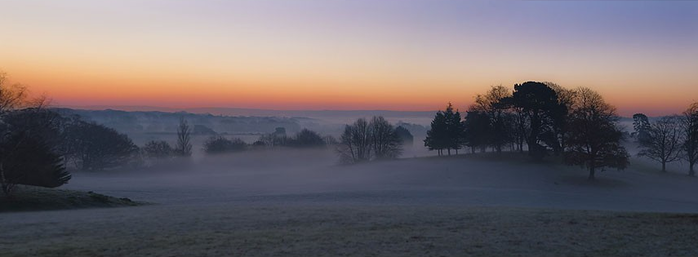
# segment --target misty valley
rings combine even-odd
[[[698,256],[698,1],[638,1],[304,0],[99,0],[2,0],[0,7],[0,257],[10,257],[337,256]]]

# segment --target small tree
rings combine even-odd
[[[588,169],[589,173],[588,180],[595,180],[595,173],[597,169],[608,167],[620,169],[624,169],[628,163],[628,154],[624,147],[621,145],[622,133],[617,125],[618,119],[615,113],[615,108],[606,103],[599,94],[587,88],[579,88],[575,97],[575,102],[569,118],[569,128],[566,146],[565,159],[568,164],[573,165],[579,165]]]
[[[666,172],[666,164],[670,162],[676,161],[681,158],[681,135],[677,116],[665,116],[655,122],[651,123],[648,135],[648,140],[640,142],[641,150],[638,155],[660,162],[662,166],[662,172]]]
[[[637,141],[641,144],[647,144],[650,140],[650,134],[651,126],[648,118],[645,114],[639,113],[633,114],[633,125]]]
[[[395,129],[396,134],[397,134],[401,141],[403,145],[412,147],[411,146],[413,145],[414,137],[409,130],[401,126],[397,126]]]
[[[424,141],[424,146],[428,147],[429,151],[436,150],[439,156],[443,155],[442,150],[448,147],[449,140],[448,137],[446,117],[442,111],[438,111],[435,116],[435,117],[431,123],[431,128],[427,131],[425,140]]]
[[[456,154],[463,144],[462,140],[464,131],[464,127],[462,121],[462,119],[458,110],[455,110],[455,113],[451,102],[449,104],[444,112],[444,114],[446,125],[446,148],[449,156],[451,153],[451,149],[455,149]]]
[[[179,125],[177,131],[177,143],[175,147],[175,151],[179,156],[187,157],[191,156],[192,152],[191,135],[191,129],[188,123],[184,118],[180,118]]]
[[[684,153],[682,156],[688,162],[689,166],[689,176],[695,176],[694,166],[698,159],[698,102],[692,104],[688,109],[684,111],[682,116],[680,120],[681,128],[683,135],[683,140],[682,145]]]
[[[153,140],[146,143],[142,149],[143,153],[148,157],[154,159],[158,159],[160,160],[169,158],[173,156],[174,150],[167,141],[157,141]]]

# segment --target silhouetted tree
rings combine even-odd
[[[175,152],[179,155],[184,157],[188,157],[192,154],[191,133],[191,129],[188,123],[184,118],[180,118],[179,125],[177,131],[177,142],[175,148]]]
[[[486,144],[490,145],[494,148],[496,152],[501,153],[502,147],[510,142],[512,133],[509,130],[511,126],[506,123],[510,121],[507,111],[509,108],[507,103],[502,100],[508,98],[512,95],[511,91],[500,85],[498,86],[494,86],[484,95],[476,95],[475,104],[470,107],[470,112],[479,112],[488,116],[489,128],[482,134],[478,135],[485,138]],[[484,121],[484,119],[478,119],[478,121]],[[484,126],[484,124],[477,124],[480,126]]]
[[[9,84],[6,73],[0,71],[0,117],[7,113],[24,107],[28,107],[31,103],[27,98],[28,93],[26,87],[19,84]],[[32,106],[36,108],[36,105]]]
[[[431,128],[427,131],[425,140],[424,141],[424,146],[428,147],[429,150],[436,150],[439,156],[443,155],[442,150],[447,148],[449,144],[451,139],[448,138],[448,125],[445,117],[443,111],[438,111],[435,116],[435,117],[431,123]]]
[[[659,162],[662,164],[662,172],[666,172],[666,165],[667,163],[679,160],[681,156],[681,135],[677,116],[665,116],[654,122],[650,123],[650,128],[648,132],[648,140],[640,142],[641,151],[637,154]]]
[[[369,125],[372,132],[371,143],[373,147],[373,153],[376,159],[390,159],[397,158],[402,152],[402,141],[391,124],[381,116],[375,117],[374,115]]]
[[[398,136],[402,142],[402,144],[408,146],[412,146],[414,141],[414,137],[409,130],[401,126],[396,126],[395,131]]]
[[[522,129],[521,133],[526,133],[526,142],[528,146],[530,156],[537,160],[541,159],[545,156],[546,147],[542,145],[542,135],[552,131],[553,119],[558,116],[555,113],[559,112],[562,107],[558,101],[555,91],[543,83],[530,81],[522,84],[518,84],[514,86],[515,90],[511,99],[510,103],[521,110],[522,114],[526,117],[528,128]],[[553,144],[549,142],[546,144]]]
[[[240,152],[246,150],[247,146],[245,142],[238,138],[233,138],[235,139],[230,140],[222,136],[211,136],[204,144],[204,150],[206,154],[220,154],[225,153]]]
[[[475,149],[480,149],[483,153],[489,144],[490,140],[489,137],[493,135],[490,133],[492,129],[491,124],[490,117],[487,113],[480,111],[467,111],[465,121],[463,122],[464,130],[464,137],[463,135],[465,145],[471,147],[471,151],[475,153]]]
[[[364,118],[361,118],[351,125],[346,125],[340,139],[340,144],[337,149],[340,156],[341,161],[345,163],[354,163],[368,161],[372,158],[372,152],[373,147],[371,138],[373,133],[372,129]]]
[[[681,130],[683,134],[683,140],[682,145],[684,154],[682,155],[684,159],[688,162],[689,166],[689,176],[695,176],[694,166],[698,159],[698,102],[692,104],[688,109],[684,111],[680,121],[681,126]]]
[[[633,125],[636,137],[638,142],[642,144],[647,144],[650,139],[650,134],[651,126],[648,118],[645,114],[639,113],[637,113],[633,115]]]
[[[463,144],[464,125],[461,121],[460,113],[456,110],[455,113],[451,103],[449,103],[445,111],[438,111],[434,119],[431,124],[431,128],[427,132],[427,136],[424,141],[425,145],[431,150],[437,150],[438,155],[443,155],[443,151],[445,148],[450,156],[451,152],[451,149],[460,149]]]
[[[321,136],[317,132],[306,129],[303,129],[290,140],[289,146],[296,147],[321,147],[325,146],[325,142]]]
[[[153,140],[146,143],[142,149],[143,153],[148,157],[154,159],[164,159],[171,158],[174,154],[174,150],[167,141],[157,141]]]
[[[556,154],[562,154],[566,147],[565,144],[569,114],[573,104],[576,92],[575,90],[567,89],[557,84],[550,82],[544,82],[544,84],[551,88],[556,93],[558,102],[557,106],[551,111],[551,115],[552,121],[551,125],[552,129],[548,134],[548,139],[544,141],[552,147]]]
[[[64,148],[68,149],[64,154],[75,162],[76,166],[80,167],[84,170],[98,170],[120,166],[129,163],[139,150],[138,148],[127,135],[120,133],[113,129],[94,123],[86,122],[78,119],[72,121],[65,126],[63,139]]]
[[[588,180],[595,180],[595,173],[597,169],[607,167],[623,169],[627,166],[629,157],[626,150],[621,144],[623,133],[617,126],[618,118],[615,113],[615,108],[605,102],[599,94],[588,88],[580,88],[575,95],[575,100],[570,114],[568,128],[565,158],[566,162],[571,165],[579,165],[588,169],[589,173]]]
[[[459,149],[463,146],[463,139],[464,127],[461,116],[458,110],[454,111],[453,107],[451,103],[449,104],[444,112],[444,116],[446,124],[446,136],[447,134],[446,148],[448,152],[448,155],[451,155],[451,149],[455,150],[457,155]]]
[[[265,134],[261,136],[258,140],[258,141],[262,142],[265,146],[271,147],[280,146],[284,146],[288,144],[289,138],[287,137],[285,128],[281,127],[277,127],[273,133]]]
[[[0,117],[0,184],[4,193],[9,197],[16,185],[20,184],[54,188],[67,183],[71,177],[70,173],[65,169],[62,158],[58,153],[58,148],[60,128],[60,116],[56,113],[39,107],[18,110],[6,110]]]

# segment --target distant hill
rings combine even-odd
[[[363,117],[382,116],[394,123],[401,121],[423,125],[428,125],[433,117],[436,111],[402,111],[380,110],[276,110],[262,109],[240,108],[214,107],[198,108],[176,108],[164,107],[142,106],[86,106],[78,107],[69,107],[73,109],[96,110],[114,110],[144,112],[165,112],[169,113],[184,112],[195,114],[206,114],[230,116],[278,117],[296,118],[303,117],[322,120],[329,123],[342,124],[349,123],[359,118]]]
[[[265,117],[235,116],[230,116],[206,114],[201,114],[186,112],[143,111],[105,110],[89,110],[62,108],[55,109],[65,115],[77,115],[86,120],[95,122],[115,129],[121,132],[130,134],[135,133],[175,133],[181,117],[189,122],[195,133],[209,134],[222,133],[222,134],[267,133],[273,132],[278,127],[284,127],[287,131],[296,132],[301,129],[300,123],[309,118]]]

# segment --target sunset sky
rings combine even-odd
[[[624,115],[640,112],[655,115],[679,112],[698,98],[698,1],[374,1],[291,0],[263,1],[82,0],[47,1],[3,0],[0,9],[0,69],[6,72],[12,81],[28,85],[34,93],[44,93],[62,106],[92,106],[234,107],[276,109],[347,109],[436,110],[451,102],[463,110],[475,96],[498,84],[508,86],[530,80],[551,81],[569,88],[584,86],[597,90]]]

